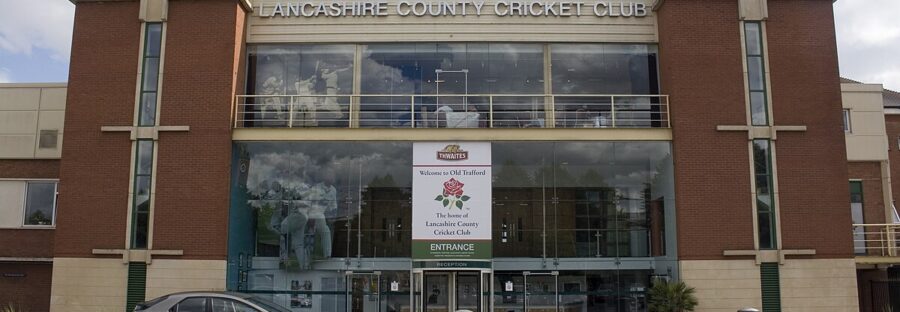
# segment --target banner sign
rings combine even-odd
[[[412,257],[417,260],[489,260],[491,256],[491,205],[492,201],[491,146],[488,142],[462,143],[415,142],[413,146],[412,243]]]

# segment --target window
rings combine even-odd
[[[25,216],[24,221],[24,225],[29,226],[51,226],[54,224],[57,192],[57,182],[28,182],[26,188]]]
[[[57,148],[58,134],[58,130],[40,130],[39,139],[39,148],[44,149],[53,149]]]
[[[207,298],[201,297],[194,297],[185,299],[180,302],[174,307],[169,310],[171,312],[206,312]]]
[[[844,109],[843,112],[843,129],[845,133],[851,133],[851,129],[850,110],[848,109]]]
[[[156,124],[156,108],[159,76],[159,72],[162,40],[162,23],[146,23],[143,59],[143,69],[140,88],[141,92],[140,97],[138,124],[140,126],[152,126]]]
[[[745,22],[744,28],[746,55],[747,75],[750,98],[750,108],[752,125],[757,126],[764,126],[768,125],[768,112],[767,93],[765,77],[765,61],[763,57],[764,48],[762,34],[762,26],[760,22]]]
[[[771,162],[771,144],[769,140],[753,140],[754,167],[756,190],[759,248],[762,249],[777,249],[776,228],[773,185],[773,178]]]
[[[212,311],[221,312],[259,312],[258,310],[240,302],[228,299],[222,298],[211,298]]]
[[[850,203],[852,223],[855,224],[864,224],[863,199],[862,181],[849,181],[850,191]],[[866,249],[865,240],[864,228],[855,226],[853,227],[854,239],[854,250],[856,254],[865,254]]]
[[[148,242],[149,219],[151,196],[151,185],[152,163],[154,144],[153,140],[139,140],[137,143],[133,192],[132,223],[132,248],[141,249],[147,248]]]

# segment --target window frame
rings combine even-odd
[[[21,209],[22,213],[21,226],[22,228],[45,229],[54,229],[56,224],[57,208],[59,192],[59,179],[30,179],[22,181],[24,183],[23,202]],[[54,183],[54,194],[52,204],[52,213],[51,222],[49,225],[27,224],[28,215],[27,215],[29,184],[33,183]]]
[[[182,299],[177,302],[168,309],[167,312],[175,312],[179,311],[177,309],[178,305],[188,300],[199,298],[204,300],[204,309],[205,311],[209,311],[211,307],[211,297],[207,296],[190,296]]]
[[[843,127],[844,133],[851,134],[852,134],[851,109],[845,108],[842,113]]]
[[[747,82],[747,92],[749,99],[749,110],[750,124],[753,126],[768,126],[772,124],[769,108],[769,96],[768,79],[767,74],[768,70],[766,52],[767,54],[765,31],[763,21],[757,21],[746,21],[742,24],[744,64],[746,71],[745,78]],[[753,97],[754,93],[762,95],[762,109],[764,113],[762,123],[757,122],[753,117],[754,110]],[[748,30],[751,26],[757,28],[758,34],[758,41],[754,42],[759,46],[759,54],[751,53],[750,48],[751,39],[748,35]],[[753,80],[754,68],[752,68],[751,59],[759,59],[759,67],[754,69],[760,70],[759,75],[761,84],[757,90],[753,86]]]

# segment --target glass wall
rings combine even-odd
[[[361,81],[361,94],[390,96],[363,97],[360,106],[362,127],[407,127],[413,117],[422,126],[448,126],[484,127],[490,108],[489,98],[483,95],[499,94],[520,95],[544,95],[543,58],[543,44],[462,43],[419,43],[415,44],[376,44],[363,46]],[[542,96],[523,96],[498,99],[493,108],[496,119],[511,120],[535,120],[543,118],[544,100]],[[411,98],[410,95],[424,95]]]
[[[663,230],[665,205],[673,199],[671,176],[659,174],[671,165],[670,148],[668,143],[652,142],[553,142],[542,143],[510,142],[493,144],[494,183],[493,188],[494,203],[493,214],[494,231],[493,248],[496,257],[549,257],[553,258],[614,257],[638,257],[661,256],[665,254]]]
[[[658,95],[657,50],[656,45],[636,44],[525,44],[502,43],[383,43],[363,45],[256,45],[249,48],[248,99],[243,110],[249,114],[242,119],[252,121],[252,126],[280,126],[303,127],[313,126],[358,127],[448,127],[467,128],[490,127],[547,127],[547,110],[553,106],[555,127],[628,127],[659,126],[662,120]],[[358,111],[357,124],[347,120],[347,115]],[[622,119],[621,123],[613,125],[612,119]],[[354,65],[359,67],[358,73],[354,73]],[[351,101],[359,107],[350,108]]]
[[[361,298],[358,304],[405,306],[409,303],[411,238],[412,142],[237,142],[235,148],[229,234],[229,288],[271,294],[276,301],[291,307],[328,307],[327,311],[344,311],[347,295]],[[628,258],[662,257],[666,255],[665,213],[675,207],[670,142],[496,142],[492,144],[493,182],[493,258],[543,259]],[[594,272],[564,271],[559,274],[560,305],[615,311],[625,305],[643,305],[643,298],[629,292],[632,284],[647,285],[650,269],[632,272],[602,271],[598,261]],[[497,302],[517,304],[514,292],[496,295]],[[379,271],[379,276],[345,276],[344,271]],[[557,297],[531,296],[536,306]],[[523,270],[504,273],[523,278]],[[539,277],[529,277],[529,283],[543,283]]]
[[[290,121],[296,119],[299,126],[348,127],[350,97],[346,96],[353,93],[353,73],[355,45],[258,45],[248,47],[248,69],[247,92],[260,97],[250,98],[245,109],[246,114],[253,114],[249,118],[263,126],[287,126]]]

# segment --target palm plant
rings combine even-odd
[[[661,279],[655,281],[648,294],[649,312],[678,312],[693,311],[698,303],[695,293],[695,289],[687,286],[683,281],[671,282]]]
[[[0,307],[0,312],[21,312],[26,311],[17,305],[14,305],[13,303],[9,303]]]

